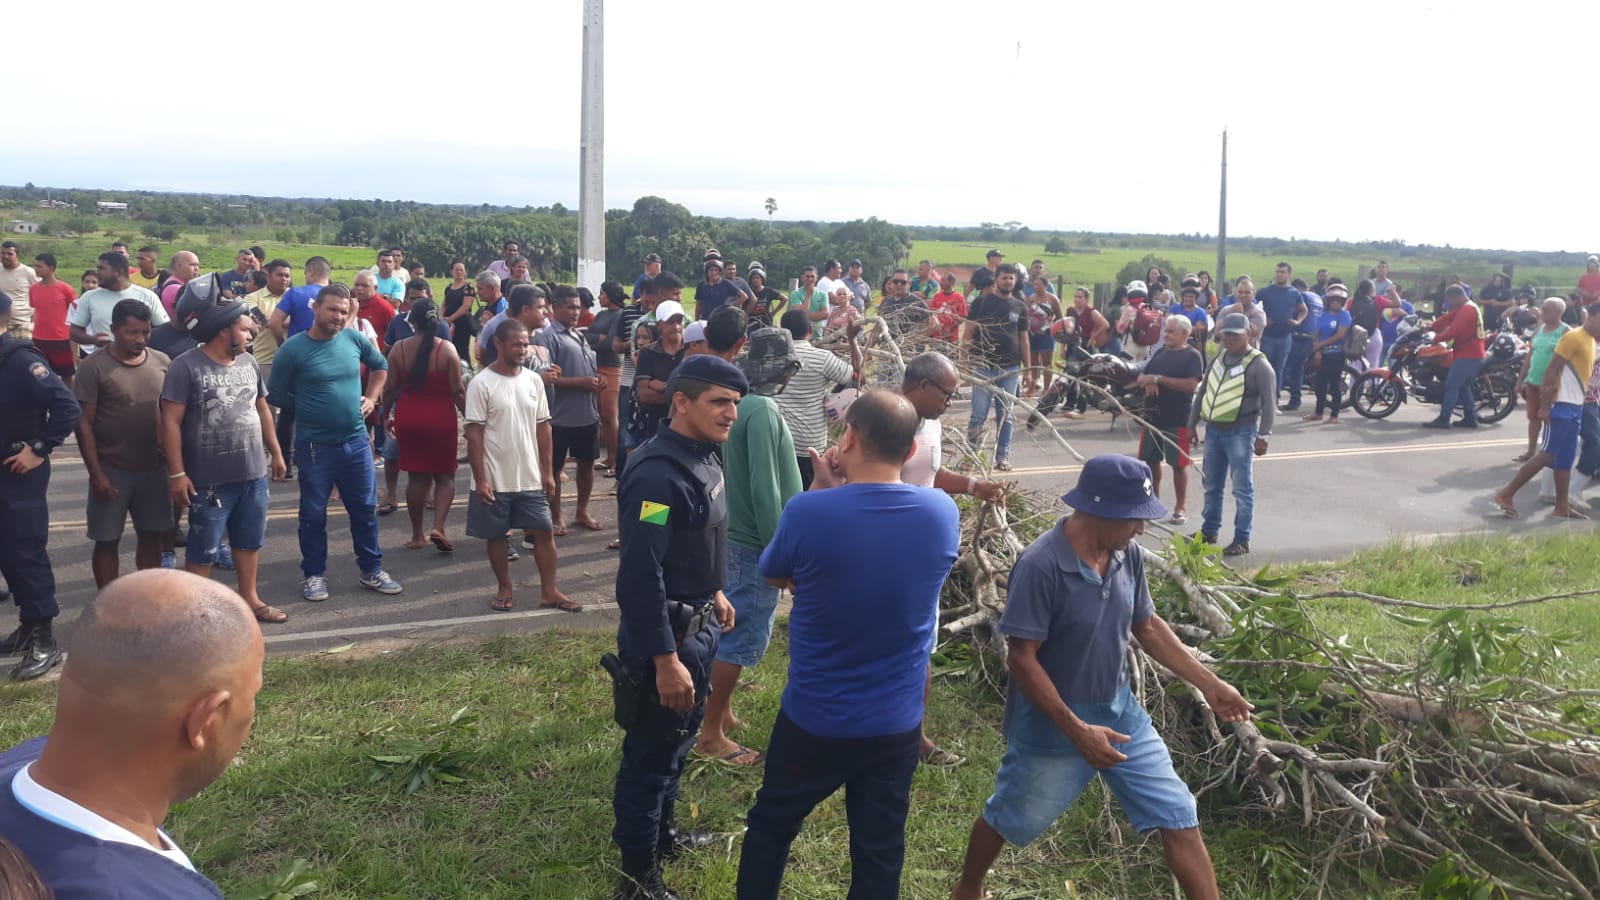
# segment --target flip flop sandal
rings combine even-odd
[[[1188,519],[1186,513],[1176,512],[1169,517],[1168,522],[1169,524],[1180,525],[1185,524]]]
[[[429,540],[436,548],[441,553],[453,553],[454,547],[448,540],[441,536],[430,536]]]
[[[582,612],[584,608],[582,604],[570,599],[555,603],[539,603],[540,609],[555,609],[568,612],[577,613]]]
[[[514,598],[503,598],[498,597],[493,600],[491,610],[503,612],[512,611],[514,607]]]
[[[935,745],[925,753],[921,755],[921,763],[932,768],[954,768],[966,762],[965,758]]]
[[[377,508],[377,516],[388,516],[398,511],[398,506],[394,504],[385,504]]]
[[[765,757],[760,751],[737,744],[736,749],[715,758],[719,762],[738,767],[753,767],[761,765],[765,761]],[[748,760],[743,762],[737,760]]]

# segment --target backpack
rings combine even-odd
[[[1374,298],[1362,296],[1352,300],[1350,306],[1350,312],[1353,325],[1363,328],[1370,334],[1378,328],[1378,309]]]
[[[1148,302],[1140,306],[1131,329],[1134,343],[1140,346],[1153,346],[1162,342],[1164,314]]]
[[[1349,328],[1344,341],[1344,355],[1347,360],[1356,361],[1364,358],[1372,334],[1360,324],[1354,324]]]

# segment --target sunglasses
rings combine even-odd
[[[943,395],[947,402],[952,402],[959,398],[959,388],[947,391],[937,384],[929,379],[923,379],[923,383]]]

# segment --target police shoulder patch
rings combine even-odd
[[[666,526],[670,511],[670,507],[665,504],[649,501],[642,501],[640,510],[639,521],[661,526]]]
[[[50,371],[44,363],[40,362],[36,362],[30,365],[29,372],[38,380],[44,380],[48,378]]]

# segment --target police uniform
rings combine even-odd
[[[53,572],[46,550],[49,522],[46,495],[50,472],[49,453],[72,433],[82,413],[76,398],[49,366],[32,342],[0,335],[0,458],[10,458],[26,447],[45,460],[36,469],[20,476],[0,466],[0,570],[20,611],[21,628],[0,640],[0,654],[22,653],[22,660],[11,674],[15,679],[38,677],[62,660],[52,633],[52,620],[58,615]],[[0,303],[0,316],[9,312],[9,303]]]
[[[682,767],[702,721],[720,629],[712,601],[724,585],[727,508],[718,444],[694,441],[661,422],[656,436],[632,452],[617,488],[621,553],[615,588],[619,610],[618,655],[642,694],[637,717],[626,733],[613,799],[615,818],[613,837],[622,854],[624,896],[666,898],[675,896],[660,883],[659,863],[685,841],[673,824]],[[680,714],[660,704],[652,656],[673,652],[688,671],[694,686],[694,708]],[[673,378],[694,378],[746,393],[749,385],[742,372],[719,357],[701,356],[684,361]]]

